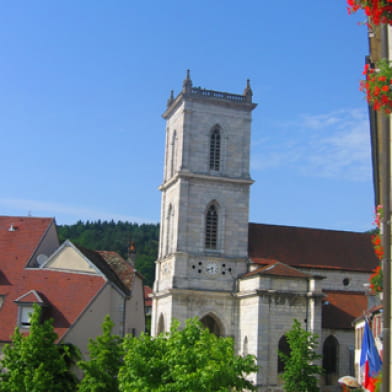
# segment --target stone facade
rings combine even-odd
[[[251,101],[251,96],[228,94],[192,88],[191,80],[187,77],[182,91],[175,100],[171,100],[163,116],[167,121],[164,181],[160,188],[162,192],[162,204],[159,258],[156,264],[156,280],[154,288],[152,331],[157,331],[159,319],[166,320],[165,329],[169,328],[172,317],[182,320],[195,315],[195,308],[198,316],[213,314],[225,334],[234,335],[235,301],[232,295],[237,277],[247,271],[247,252],[249,189],[252,182],[249,173],[249,159],[251,112],[255,106]],[[207,210],[213,205],[217,212],[217,229],[213,247],[205,247],[205,233]],[[218,156],[218,168],[211,164],[211,136],[216,129],[219,133],[217,152]],[[221,314],[222,320],[218,321],[217,313]]]
[[[232,94],[194,88],[188,72],[181,91],[176,98],[172,95],[163,116],[166,120],[166,147],[163,183],[160,188],[162,195],[159,255],[156,264],[156,279],[153,290],[152,335],[168,331],[173,318],[183,321],[196,316],[217,335],[232,336],[238,354],[255,354],[260,371],[251,378],[262,392],[282,391],[278,368],[278,346],[283,336],[291,327],[294,318],[298,319],[305,329],[320,335],[320,353],[326,339],[333,334],[339,343],[339,368],[336,374],[349,374],[353,336],[352,330],[322,330],[322,314],[325,297],[323,289],[347,291],[362,288],[368,277],[367,271],[347,271],[343,268],[325,269],[307,267],[295,269],[277,260],[255,263],[248,257],[249,225],[248,219],[250,186],[253,182],[249,174],[251,112],[256,106],[252,101],[252,92],[248,83],[242,95]],[[324,390],[333,391],[334,387],[329,380]],[[265,268],[259,264],[271,264]]]

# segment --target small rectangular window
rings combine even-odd
[[[20,321],[19,323],[20,327],[27,328],[29,328],[31,324],[31,316],[33,312],[33,307],[31,306],[20,306]]]

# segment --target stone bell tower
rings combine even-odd
[[[152,335],[169,330],[173,318],[183,321],[191,317],[197,317],[217,335],[236,335],[236,309],[232,294],[236,289],[236,278],[247,270],[248,215],[250,186],[253,182],[249,173],[251,113],[256,106],[253,102],[249,79],[242,95],[216,91],[193,87],[188,70],[181,92],[175,97],[172,92],[162,117],[166,120],[166,142],[163,184],[159,187],[162,193],[159,254],[156,263],[156,277],[153,294]]]

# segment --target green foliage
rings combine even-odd
[[[120,366],[122,362],[123,352],[121,343],[122,339],[116,335],[112,335],[112,329],[114,324],[107,314],[102,325],[102,335],[93,340],[91,339],[88,346],[90,358],[88,361],[79,361],[78,365],[84,371],[84,376],[78,388],[78,392],[105,392],[110,391],[114,392],[118,391],[118,381],[117,377]]]
[[[159,233],[159,224],[140,224],[127,222],[101,221],[99,220],[95,222],[85,222],[79,221],[75,224],[71,225],[61,225],[57,226],[60,241],[62,242],[67,239],[80,246],[90,249],[115,251],[125,258],[128,258],[128,249],[130,242],[134,242],[136,246],[136,257],[135,266],[138,271],[144,276],[146,285],[152,286],[154,280],[155,268],[154,262],[157,256]]]
[[[75,391],[77,380],[70,370],[71,361],[79,353],[74,347],[64,346],[55,344],[57,337],[56,333],[54,332],[52,320],[48,320],[42,323],[40,321],[41,313],[41,309],[38,305],[34,305],[34,311],[31,317],[31,325],[28,335],[23,335],[17,327],[12,338],[12,344],[6,345],[3,351],[4,357],[0,362],[0,366],[7,371],[0,373],[0,391],[7,392],[58,392]]]
[[[231,338],[218,337],[211,333],[196,320],[192,319],[186,322],[185,328],[181,330],[178,322],[174,322],[170,334],[164,335],[162,334],[154,338],[144,334],[138,338],[129,337],[124,340],[124,348],[125,352],[124,363],[119,372],[120,392],[231,392],[244,390],[255,391],[254,385],[246,379],[246,375],[257,370],[253,356],[240,357],[234,354],[233,342]]]
[[[290,349],[289,356],[279,351],[279,355],[283,360],[285,367],[282,376],[284,383],[283,387],[285,392],[318,392],[318,375],[322,374],[322,368],[313,363],[322,357],[316,353],[317,342],[318,336],[302,329],[298,320],[294,320],[292,328],[286,334],[287,339]]]

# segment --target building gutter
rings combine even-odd
[[[122,320],[121,336],[120,334],[120,336],[124,338],[126,333],[126,314],[127,300],[131,297],[124,296],[123,299]]]

